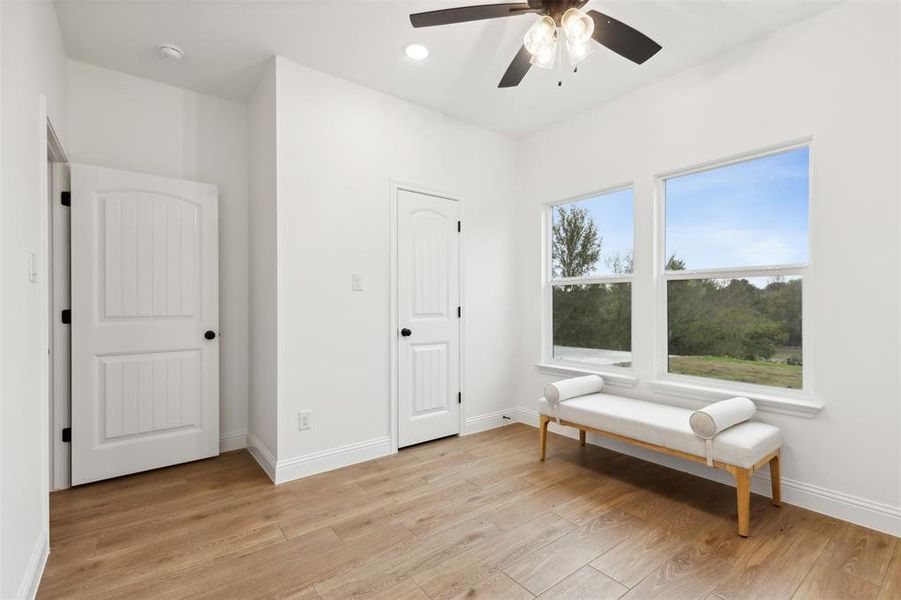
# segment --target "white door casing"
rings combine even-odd
[[[218,332],[218,199],[216,186],[77,164],[71,165],[72,485],[218,455],[219,420],[218,337],[205,339],[206,331]]]
[[[50,163],[52,196],[50,202],[51,261],[48,275],[51,285],[51,308],[50,312],[51,334],[51,400],[50,404],[51,418],[50,436],[51,444],[51,491],[69,487],[70,475],[70,444],[62,442],[62,430],[70,425],[70,347],[71,327],[61,321],[62,311],[70,308],[70,269],[69,208],[61,204],[61,191],[70,189],[68,163]]]
[[[402,447],[459,433],[460,405],[460,321],[458,310],[460,304],[459,205],[457,201],[397,188],[397,239],[397,352],[398,446]]]

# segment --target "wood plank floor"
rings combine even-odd
[[[462,438],[450,438],[411,448],[392,456],[274,487],[249,455],[242,450],[211,459],[72,489],[51,495],[51,551],[38,598],[255,598],[334,599],[362,597],[389,600],[480,598],[503,599],[699,599],[704,600],[901,598],[901,546],[896,538],[787,505],[777,510],[764,497],[752,497],[752,537],[743,540],[735,534],[734,489],[592,446],[582,448],[572,439],[550,435],[548,461],[537,461],[537,430],[521,424]]]

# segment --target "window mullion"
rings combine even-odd
[[[806,269],[806,265],[776,265],[772,266],[763,266],[713,269],[674,271],[668,271],[664,273],[664,279],[670,281],[702,279],[723,279],[757,277],[804,276]]]
[[[574,285],[591,285],[606,284],[631,283],[633,279],[632,275],[617,277],[593,277],[571,278],[561,278],[553,279],[549,282],[552,286],[556,287]]]

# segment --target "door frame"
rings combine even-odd
[[[56,304],[57,293],[69,296],[68,261],[69,256],[68,235],[57,228],[54,208],[59,209],[60,193],[68,190],[68,157],[51,122],[47,118],[46,125],[47,168],[45,175],[47,185],[46,225],[44,250],[47,254],[43,267],[47,284],[46,294],[49,344],[48,369],[48,399],[49,467],[50,491],[69,488],[70,452],[69,444],[61,440],[61,430],[69,425],[69,401],[70,389],[68,384],[69,364],[69,346],[60,347],[57,333],[68,325],[63,326],[59,320],[61,307]],[[66,277],[60,276],[65,269]]]
[[[391,179],[389,199],[389,326],[388,331],[390,364],[389,369],[389,406],[391,454],[398,453],[398,347],[397,335],[399,323],[397,312],[398,254],[397,233],[397,197],[399,191],[406,191],[440,198],[458,203],[458,214],[461,222],[465,220],[465,205],[461,197],[455,193],[429,186]],[[464,226],[460,233],[458,249],[459,292],[458,304],[464,308],[458,321],[459,343],[459,387],[464,399],[466,398],[465,381],[465,307],[463,303],[465,278],[464,273],[464,247],[466,230]],[[461,403],[458,418],[458,436],[465,434],[466,404]]]

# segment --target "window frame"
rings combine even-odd
[[[801,404],[811,403],[812,394],[810,374],[813,358],[808,293],[811,258],[811,208],[813,204],[813,146],[811,137],[701,164],[658,174],[654,178],[655,212],[655,230],[654,273],[657,311],[654,346],[656,380],[651,384],[655,389],[676,395],[745,393],[759,400],[773,400],[776,405],[780,399],[793,400]],[[808,149],[807,263],[761,265],[710,269],[688,269],[680,271],[667,271],[665,267],[667,259],[666,234],[667,219],[666,190],[667,180],[793,151],[802,148]],[[801,277],[802,349],[802,387],[797,389],[675,373],[668,370],[669,347],[668,304],[667,294],[669,282],[705,279],[724,279],[789,276]]]
[[[630,287],[631,309],[630,314],[634,315],[635,299],[634,293],[637,268],[634,261],[636,233],[636,196],[634,182],[630,181],[576,196],[544,203],[542,214],[542,250],[541,285],[542,289],[541,314],[541,347],[540,366],[563,373],[600,373],[617,385],[631,387],[637,383],[634,373],[634,319],[630,320],[630,367],[600,364],[595,362],[556,358],[553,351],[553,288],[567,285],[614,284],[628,283]],[[624,191],[632,190],[632,234],[633,268],[629,275],[607,275],[584,277],[553,277],[553,210],[558,207]]]

